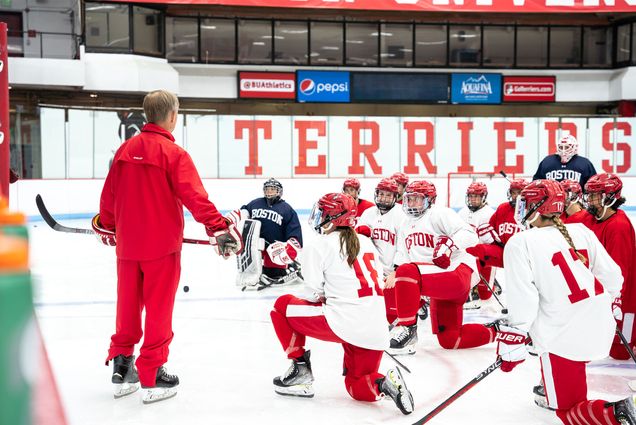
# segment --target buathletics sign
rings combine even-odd
[[[241,6],[264,7],[340,9],[373,10],[408,11],[451,12],[509,12],[532,13],[597,13],[636,12],[636,0],[269,0],[265,3],[261,0],[126,0],[126,3],[182,4]],[[121,2],[124,0],[103,0],[102,1]]]
[[[239,98],[246,98],[251,99],[255,98],[268,99],[295,99],[295,73],[255,72],[239,72],[238,75]]]

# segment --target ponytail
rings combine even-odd
[[[348,265],[352,266],[356,259],[360,251],[360,243],[357,234],[353,228],[349,227],[340,227],[337,229],[339,232],[340,250],[341,254],[346,256]]]
[[[579,259],[583,264],[587,264],[587,260],[577,249],[574,245],[573,241],[566,228],[564,224],[561,220],[559,216],[554,215],[549,219],[553,222],[555,226],[563,236],[569,245],[573,250]]]

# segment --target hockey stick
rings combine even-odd
[[[64,226],[57,222],[49,212],[44,204],[42,197],[38,194],[36,197],[36,204],[39,211],[41,215],[44,220],[53,230],[66,233],[92,234],[96,233],[91,229],[79,228]],[[184,238],[183,241],[185,243],[206,245],[210,245],[209,240],[192,239],[188,238]]]
[[[508,182],[512,182],[511,181],[508,177],[506,173],[502,170],[498,173],[501,174]]]
[[[636,363],[636,356],[634,352],[629,343],[622,332],[617,325],[616,329],[616,333],[619,337],[622,343],[628,352],[632,360]],[[633,391],[636,391],[636,380],[629,380],[628,383],[629,388]]]
[[[412,373],[408,367],[407,367],[396,358],[396,357],[391,354],[386,350],[384,350],[384,353],[388,355],[398,366],[402,367],[405,371],[409,373],[409,374]]]
[[[502,303],[498,297],[495,293],[495,291],[490,286],[487,281],[480,272],[479,276],[482,281],[502,308],[501,313],[504,314],[508,314],[508,310]]]
[[[448,398],[421,419],[414,423],[413,425],[418,425],[425,424],[456,400],[490,374],[501,366],[502,362],[501,358],[496,358],[498,359],[483,371]]]

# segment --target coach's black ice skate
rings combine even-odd
[[[633,395],[629,397],[615,403],[611,403],[614,405],[614,414],[617,421],[623,425],[636,425],[636,409],[635,405],[636,401]]]
[[[146,387],[142,386],[143,391],[142,400],[143,404],[149,404],[176,396],[177,391],[177,387],[179,384],[179,378],[175,375],[168,374],[164,366],[162,366],[157,370],[155,387]]]
[[[392,329],[391,334],[389,353],[394,355],[413,354],[415,353],[415,345],[418,341],[417,332],[417,325],[416,324],[409,326],[397,326]]]
[[[376,381],[379,389],[384,395],[390,397],[401,411],[403,414],[407,415],[413,412],[414,408],[413,398],[410,392],[407,388],[400,371],[398,367],[394,369],[390,369],[387,373],[385,377]]]
[[[291,365],[284,375],[274,378],[273,381],[275,392],[279,394],[284,395],[303,397],[314,397],[314,392],[312,384],[314,380],[311,368],[310,357],[310,351],[306,351],[303,356],[293,360]]]
[[[137,371],[134,365],[134,356],[129,356],[119,355],[112,359],[113,363],[113,372],[111,381],[114,385],[114,398],[117,399],[136,392],[139,388],[139,380]]]
[[[553,411],[557,410],[550,407],[548,403],[547,398],[545,394],[545,388],[543,384],[541,384],[533,387],[534,401],[537,406]]]

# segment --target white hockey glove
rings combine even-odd
[[[616,297],[618,298],[615,298],[612,304],[612,311],[614,316],[617,321],[622,321],[623,319],[622,305],[622,301],[621,297]]]
[[[491,244],[494,243],[502,243],[500,237],[492,226],[488,223],[484,223],[476,228],[476,232],[479,239],[481,243]]]
[[[295,238],[291,238],[286,242],[276,241],[268,246],[266,250],[268,255],[274,264],[283,266],[294,263],[301,249],[301,246]]]
[[[502,359],[501,370],[504,372],[510,372],[519,364],[526,360],[527,350],[526,342],[527,338],[527,332],[526,332],[514,327],[500,325],[496,335],[497,347],[497,355]]]
[[[243,243],[241,235],[233,223],[228,223],[228,227],[226,229],[215,231],[210,231],[210,229],[206,229],[210,238],[210,244],[216,248],[216,252],[225,259],[229,258],[232,254],[240,254],[243,249]]]
[[[115,232],[105,229],[102,225],[100,219],[100,215],[96,214],[93,218],[91,223],[93,231],[94,231],[98,241],[106,245],[111,246],[116,246],[116,241]]]
[[[450,237],[446,236],[438,236],[436,244],[433,252],[433,256],[432,260],[434,264],[441,268],[446,269],[450,266],[451,261],[450,259],[452,252],[456,251],[458,248]]]

